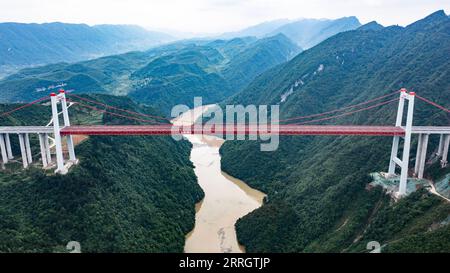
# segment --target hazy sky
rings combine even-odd
[[[405,25],[417,20],[439,9],[444,9],[448,15],[450,11],[450,0],[0,0],[0,22],[51,22],[58,21],[62,22],[96,24],[137,24],[145,27],[157,29],[167,29],[188,32],[221,32],[235,30],[264,21],[282,18],[336,18],[353,15],[358,17],[362,23],[376,20],[382,24],[387,25],[396,24]]]

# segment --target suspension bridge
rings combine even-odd
[[[426,160],[428,143],[430,135],[438,135],[440,139],[436,154],[441,160],[441,167],[446,167],[448,160],[448,153],[450,141],[450,126],[413,126],[414,102],[416,98],[446,113],[450,113],[449,109],[405,89],[401,90],[360,103],[321,113],[279,120],[277,124],[266,125],[254,124],[226,124],[207,127],[192,125],[172,125],[169,118],[158,116],[150,115],[116,107],[61,90],[58,95],[54,93],[1,114],[0,118],[11,115],[18,111],[36,104],[43,103],[50,99],[52,111],[52,120],[47,126],[0,126],[0,146],[3,165],[14,158],[11,147],[10,135],[18,135],[23,167],[27,168],[33,161],[30,146],[29,134],[37,134],[39,140],[41,161],[44,168],[56,167],[55,173],[66,174],[71,166],[78,163],[75,153],[73,135],[165,135],[184,134],[227,135],[289,135],[368,136],[393,137],[393,141],[389,165],[388,176],[396,177],[396,167],[400,168],[400,182],[398,196],[406,195],[407,180],[410,160],[411,140],[413,135],[418,135],[417,153],[415,158],[414,175],[422,179]],[[342,125],[310,125],[315,123],[327,121],[380,107],[394,102],[398,102],[396,122],[394,126]],[[75,106],[134,121],[146,125],[70,125],[68,109],[68,102]],[[68,152],[68,159],[64,159],[63,146],[64,139]],[[402,154],[399,158],[400,140],[402,140]],[[407,107],[406,118],[406,124],[404,122],[405,107]],[[60,113],[57,105],[61,105],[62,110]],[[54,150],[54,159],[50,150]],[[60,118],[62,114],[62,123],[60,126]],[[50,146],[50,137],[53,143]]]

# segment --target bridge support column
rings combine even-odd
[[[33,163],[32,162],[32,156],[30,144],[29,135],[27,132],[24,136],[25,136],[25,143],[27,158],[29,164]]]
[[[24,134],[20,134],[22,133],[18,134],[19,138],[19,142],[20,146],[22,160],[23,164],[23,168],[27,168],[28,166],[27,151],[26,153],[25,141]]]
[[[67,170],[64,165],[64,159],[63,155],[61,138],[58,113],[57,105],[57,101],[58,99],[56,94],[52,92],[51,96],[52,114],[53,118],[54,138],[55,142],[56,160],[57,168],[55,172],[62,174],[66,174]]]
[[[42,163],[44,168],[47,167],[47,160],[45,144],[44,135],[42,134],[38,134],[39,140],[40,148]]]
[[[9,134],[5,134],[5,142],[7,151],[8,159],[13,159],[14,157],[12,151],[11,145],[10,138]]]
[[[60,90],[60,97],[62,108],[63,118],[64,122],[64,126],[70,126],[70,121],[68,111],[67,103],[64,90]],[[77,160],[75,155],[73,139],[72,135],[67,135],[66,138],[67,147],[69,155],[69,160],[76,164],[78,163],[78,160]]]
[[[397,156],[398,154],[399,143],[400,137],[394,137],[392,148],[390,161],[388,173],[390,177],[395,175],[395,169],[396,165],[399,165],[401,169],[399,189],[398,196],[403,196],[406,194],[410,151],[411,139],[412,128],[413,120],[414,102],[415,92],[406,93],[406,89],[402,89],[400,93],[400,97],[396,121],[396,126],[401,128],[403,117],[405,100],[408,100],[408,109],[407,114],[406,125],[404,128],[405,132],[403,146],[403,153],[401,161]]]
[[[440,137],[438,149],[436,153],[437,158],[438,157],[442,156],[443,148],[443,144],[445,136],[444,134],[440,134]]]
[[[443,143],[442,153],[441,166],[443,168],[445,168],[447,166],[448,160],[448,155],[450,143],[450,135],[445,135]]]
[[[8,162],[8,158],[6,145],[5,141],[5,137],[4,134],[0,134],[0,146],[2,158],[3,164],[9,163]]]
[[[426,158],[428,141],[429,139],[429,135],[427,134],[419,134],[419,138],[417,151],[416,156],[415,168],[414,172],[417,177],[417,178],[422,179],[423,177],[424,170]]]
[[[52,160],[51,157],[51,153],[50,149],[49,140],[48,134],[44,134],[43,136],[44,140],[45,150],[46,150],[45,155],[46,153],[47,160],[46,160],[48,165],[51,164]]]
[[[422,134],[419,134],[418,137],[418,142],[416,154],[415,166],[414,170],[414,174],[417,175],[418,173],[420,161],[422,146],[423,143],[422,138]]]

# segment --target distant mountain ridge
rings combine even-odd
[[[0,23],[0,75],[3,70],[19,67],[39,65],[60,62],[71,62],[78,61],[135,50],[142,50],[166,42],[174,40],[171,36],[163,33],[150,31],[140,27],[132,25],[101,25],[89,26],[85,24],[52,23],[38,24],[7,23]]]
[[[376,30],[374,31],[380,30],[384,28],[384,26],[383,26],[377,22],[375,21],[371,21],[373,22],[368,22],[370,23],[365,24],[358,28],[358,30]]]
[[[318,44],[328,38],[342,32],[356,29],[362,25],[356,17],[352,16],[333,20],[327,20],[305,19],[290,23],[282,26],[268,34],[273,35],[281,32],[295,42],[304,49],[310,48]]]
[[[355,16],[333,19],[307,19],[291,20],[283,19],[266,22],[235,32],[225,33],[219,37],[231,38],[235,37],[254,36],[260,38],[268,36],[273,36],[281,33],[285,35],[303,49],[307,49],[316,45],[337,33],[355,29],[361,26],[361,24]]]
[[[283,35],[279,35],[258,40],[254,38],[238,38],[227,40],[178,42],[153,48],[144,52],[136,51],[118,55],[114,55],[76,63],[61,63],[33,68],[27,68],[0,80],[0,102],[25,102],[35,99],[53,91],[60,86],[78,93],[104,93],[118,95],[128,95],[140,102],[150,104],[160,109],[165,113],[169,112],[172,106],[182,103],[191,106],[194,96],[202,96],[206,103],[218,102],[239,91],[260,74],[273,67],[289,60],[301,51],[293,42]]]
[[[244,37],[248,36],[257,37],[261,38],[274,31],[278,28],[282,26],[291,22],[292,22],[292,20],[286,19],[278,19],[280,20],[275,20],[261,23],[253,26],[251,26],[239,31],[223,33],[223,34],[219,36],[220,38],[225,39],[230,39],[238,37]]]

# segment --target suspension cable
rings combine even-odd
[[[114,116],[118,116],[119,117],[137,121],[147,123],[159,124],[164,125],[169,125],[171,124],[159,122],[152,120],[141,119],[139,118],[128,116],[116,113],[111,112],[88,105],[77,101],[75,105],[78,105],[84,107],[107,114]]]
[[[1,114],[0,113],[0,117],[6,116],[11,114],[17,111],[31,106],[35,104],[46,100],[49,99],[49,96],[46,96],[39,99],[33,101],[29,103],[13,109],[9,111],[5,112]]]
[[[416,94],[415,96],[421,100],[431,105],[444,111],[448,113],[450,113],[450,109],[446,108],[445,107],[438,104],[427,99]]]
[[[343,111],[352,108],[364,105],[381,100],[382,99],[389,97],[395,94],[397,94],[401,91],[396,91],[373,99],[360,103],[343,107],[338,109],[333,110],[321,113],[314,114],[305,116],[301,116],[280,120],[279,122],[291,121],[294,120],[305,119],[322,116],[325,115]]]
[[[329,117],[313,120],[308,121],[300,123],[288,124],[286,125],[302,125],[316,122],[329,120],[341,117],[346,116],[360,112],[368,110],[381,106],[394,102],[399,100],[399,98],[396,98],[394,99],[376,104],[368,107],[356,110],[341,114]]]
[[[375,102],[399,93],[401,91],[396,91],[391,93],[357,104],[347,106],[337,109],[330,111],[305,116],[301,116],[285,119],[280,120],[277,122],[284,122],[303,119],[318,117],[330,114],[347,110],[356,107],[366,105],[370,103]],[[172,121],[169,119],[164,117],[145,114],[124,109],[108,105],[107,104],[92,100],[73,94],[68,95],[74,97],[75,97],[81,100],[99,105],[112,109],[128,113],[132,115],[136,115],[150,118],[167,120],[168,121]]]
[[[164,117],[151,115],[141,113],[120,108],[96,101],[85,98],[82,97],[71,93],[72,94],[68,94],[68,96],[76,97],[78,99],[88,102],[103,106],[107,108],[116,110],[128,113],[133,115],[137,115],[150,118],[158,119],[162,119],[168,121],[170,121],[170,119]]]

